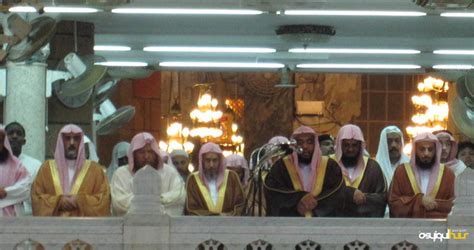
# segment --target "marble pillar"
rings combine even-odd
[[[4,123],[5,125],[11,122],[16,121],[24,126],[26,133],[26,145],[23,147],[22,152],[41,161],[45,160],[45,136],[46,102],[46,63],[31,63],[19,62],[21,63],[7,62],[7,72],[6,76],[7,90],[4,107]]]

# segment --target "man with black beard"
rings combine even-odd
[[[275,162],[270,172],[267,176],[264,182],[265,194],[267,205],[266,215],[270,216],[294,216],[317,217],[329,217],[342,216],[342,210],[344,206],[344,197],[345,187],[341,172],[336,162],[326,156],[322,156],[318,141],[318,137],[313,129],[305,126],[301,126],[293,132],[292,139],[296,140],[298,148],[301,148],[301,152],[295,152]]]
[[[341,127],[337,137],[335,160],[339,163],[346,186],[346,205],[344,209],[344,215],[348,217],[383,217],[387,201],[386,195],[387,187],[383,173],[378,163],[363,154],[365,147],[365,141],[361,129],[355,125],[349,124]]]
[[[86,160],[84,149],[83,132],[81,128],[73,124],[68,124],[61,129],[58,135],[53,159],[45,161],[41,167],[33,184],[31,190],[32,207],[34,216],[86,217],[101,216],[108,216],[110,213],[110,192],[109,185],[102,166],[95,162]]]
[[[24,127],[20,123],[16,122],[11,122],[5,127],[5,131],[7,135],[9,142],[11,146],[12,152],[20,161],[24,165],[31,177],[32,182],[34,180],[38,172],[41,165],[40,161],[22,152],[22,148],[26,143],[26,133]],[[24,205],[25,215],[32,215],[31,199],[29,199],[22,204]]]
[[[430,133],[421,133],[414,138],[413,146],[410,163],[406,163],[396,168],[389,192],[390,217],[427,218],[446,218],[452,208],[454,197],[454,187],[455,175],[449,168],[440,163],[442,147],[437,137]]]

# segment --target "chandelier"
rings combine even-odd
[[[242,117],[243,107],[244,104],[242,99],[226,99],[225,104],[226,108],[224,112],[218,109],[219,101],[210,94],[210,84],[196,84],[195,87],[199,87],[199,97],[197,103],[197,107],[190,112],[190,116],[193,122],[193,126],[189,133],[190,137],[198,137],[203,142],[213,142],[217,144],[222,148],[224,156],[227,156],[231,154],[239,154],[243,155],[244,149],[243,137],[239,133],[239,127],[237,123],[237,117]]]
[[[217,109],[218,104],[218,100],[212,97],[210,93],[210,88],[209,84],[197,84],[194,86],[200,88],[198,101],[197,102],[197,107],[190,112],[190,117],[193,123],[193,127],[190,131],[191,137],[199,137],[205,142],[209,141],[213,138],[217,138],[223,135],[223,132],[220,125],[220,119],[222,118],[223,112]]]
[[[184,127],[180,121],[181,113],[181,108],[178,102],[178,98],[176,96],[174,103],[171,107],[169,112],[168,121],[168,125],[166,130],[167,136],[166,142],[161,140],[159,143],[159,147],[166,152],[170,153],[174,150],[180,149],[185,151],[189,154],[194,150],[194,144],[188,141],[188,136],[189,138],[190,131],[188,127]]]
[[[447,99],[449,87],[449,82],[431,77],[427,77],[423,82],[418,83],[417,88],[420,93],[411,97],[412,101],[415,107],[416,112],[412,117],[412,122],[416,125],[405,128],[410,139],[423,132],[432,132],[447,129],[449,110]],[[404,153],[411,153],[411,144],[407,144],[404,149]]]
[[[227,108],[226,109],[221,120],[221,126],[223,131],[223,135],[217,140],[218,144],[222,147],[224,156],[228,157],[227,156],[231,154],[238,154],[243,155],[244,149],[243,137],[239,133],[239,127],[237,123],[237,117],[241,117],[243,108],[243,100],[239,99],[232,100],[227,98],[225,102]]]

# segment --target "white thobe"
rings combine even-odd
[[[31,181],[34,181],[39,170],[41,166],[41,162],[38,160],[23,153],[18,157],[20,161],[23,165],[24,165],[31,177]],[[30,196],[23,204],[24,208],[24,215],[32,215],[31,198]]]

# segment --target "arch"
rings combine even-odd
[[[420,249],[414,244],[405,240],[403,241],[398,243],[392,246],[391,250],[416,250]]]
[[[356,240],[351,242],[350,242],[344,245],[344,250],[368,250],[370,249],[369,245],[363,242]]]
[[[15,245],[14,250],[45,250],[44,246],[40,243],[37,241],[30,239],[26,239],[22,241]]]
[[[196,250],[227,250],[227,249],[224,244],[219,241],[213,239],[209,239],[199,244]]]
[[[93,250],[92,245],[84,241],[77,239],[65,244],[63,248],[63,250]]]
[[[295,246],[295,250],[321,250],[321,248],[320,244],[317,243],[308,239],[308,240],[301,242]]]
[[[255,241],[254,241],[248,244],[245,249],[248,250],[272,250],[273,248],[272,244],[271,244],[268,242],[260,239]]]

